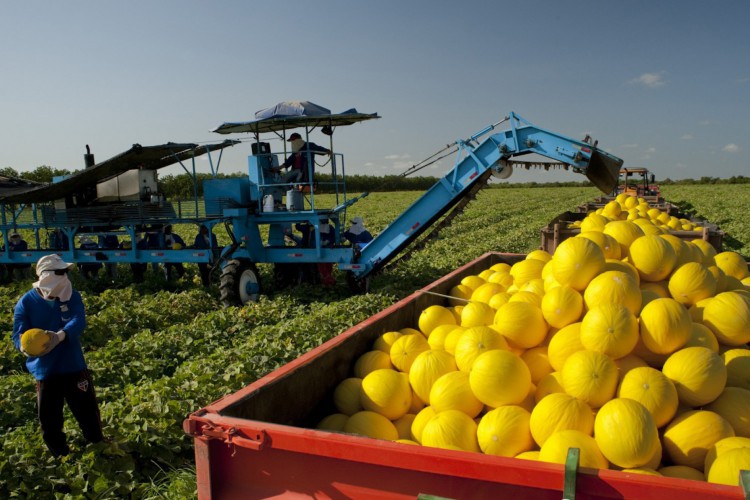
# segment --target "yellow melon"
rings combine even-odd
[[[691,335],[689,341],[682,347],[705,347],[709,349],[713,352],[719,352],[719,345],[715,336],[708,327],[700,323],[692,322]]]
[[[642,297],[638,284],[628,273],[621,271],[605,271],[600,274],[591,280],[584,293],[583,297],[587,308],[592,309],[599,305],[611,303],[616,303],[624,305],[634,315],[640,311],[641,307]]]
[[[636,267],[642,280],[651,282],[664,280],[672,271],[675,265],[677,257],[671,245],[665,240],[659,236],[655,235],[648,235],[635,239],[629,247],[629,254],[630,262]]]
[[[713,275],[703,264],[696,262],[690,262],[681,266],[674,271],[668,282],[668,286],[671,297],[688,307],[692,306],[701,300],[705,299],[714,295],[716,291],[716,281]]]
[[[640,276],[638,272],[635,267],[631,264],[623,260],[607,259],[605,262],[605,266],[602,272],[611,271],[619,271],[624,272],[630,275],[635,281],[640,288],[641,285]]]
[[[618,376],[616,364],[607,356],[596,351],[583,350],[571,354],[566,360],[562,370],[563,387],[567,393],[586,402],[593,408],[599,408],[613,397],[616,390]]]
[[[659,445],[659,436],[656,425],[652,416],[645,406],[635,400],[622,398],[618,398],[605,403],[596,414],[594,426],[594,436],[599,449],[608,461],[620,467],[629,468],[645,466],[652,458]]]
[[[373,350],[365,353],[356,360],[354,367],[354,376],[361,379],[372,371],[379,369],[387,369],[394,368],[389,354],[379,350]]]
[[[683,465],[703,470],[705,460],[709,449],[722,439],[734,436],[734,432],[730,424],[716,413],[704,410],[693,410],[681,414],[674,418],[667,427],[663,435],[663,445],[672,462],[677,465]]]
[[[649,366],[646,361],[641,358],[635,354],[631,353],[621,358],[614,360],[618,370],[618,379],[619,383],[621,383],[625,375],[630,371],[635,368],[640,367],[645,367]]]
[[[541,310],[544,318],[549,325],[556,328],[562,328],[572,323],[579,321],[583,312],[583,298],[579,292],[572,288],[567,286],[559,286],[548,291],[543,297],[541,303]]]
[[[548,358],[552,367],[558,372],[562,370],[565,362],[569,356],[575,352],[580,351],[585,349],[580,339],[580,331],[581,323],[577,322],[566,326],[557,331],[548,344]]]
[[[421,335],[406,335],[397,339],[392,345],[390,353],[390,359],[394,367],[403,372],[408,373],[413,362],[420,353],[430,349],[429,343],[425,337]]]
[[[582,467],[605,469],[609,467],[609,463],[600,450],[593,437],[580,431],[570,429],[555,432],[546,440],[539,453],[539,460],[546,462],[565,464],[567,459],[569,448],[579,448],[579,465]]]
[[[530,280],[535,279],[541,279],[542,273],[542,269],[546,263],[546,261],[535,259],[524,259],[512,265],[510,272],[511,275],[514,279],[513,284],[519,287],[521,286]]]
[[[492,328],[485,326],[478,326],[465,330],[454,346],[454,353],[456,365],[461,371],[469,372],[476,358],[481,354],[490,350],[497,349],[507,350],[508,346],[507,342],[503,336]]]
[[[736,448],[719,455],[713,463],[706,475],[709,483],[723,484],[737,486],[741,485],[740,476],[740,471],[745,470],[750,470],[750,449],[746,448]]]
[[[477,326],[492,325],[496,311],[485,302],[472,301],[464,306],[461,312],[461,316],[460,325],[468,328]]]
[[[553,371],[548,358],[548,346],[536,346],[525,351],[521,356],[522,361],[526,364],[530,372],[533,384],[537,384],[541,379]]]
[[[39,356],[43,353],[46,346],[50,339],[50,337],[45,330],[37,328],[32,328],[23,332],[21,336],[20,343],[23,350],[30,356]]]
[[[641,338],[646,348],[652,352],[659,354],[670,354],[685,345],[691,336],[691,319],[686,309],[676,300],[669,298],[660,298],[650,302],[642,309],[640,317],[640,330]]]
[[[750,391],[737,387],[726,387],[722,393],[712,402],[705,408],[709,410],[713,411],[721,416],[730,423],[735,432],[736,436],[746,437],[750,438]]]
[[[421,444],[425,446],[448,449],[459,449],[465,451],[478,452],[479,448],[477,440],[477,425],[472,418],[460,411],[454,410],[447,410],[436,414],[427,421],[422,430],[421,437]]]
[[[348,421],[349,417],[348,415],[340,413],[335,413],[325,417],[316,425],[316,429],[335,432],[343,432],[347,421]]]
[[[721,292],[711,299],[703,310],[703,323],[711,329],[720,343],[731,346],[738,346],[750,342],[750,299],[736,292]]]
[[[361,383],[360,402],[365,410],[379,413],[390,420],[395,420],[407,413],[411,404],[412,392],[407,375],[392,369],[380,369],[370,373],[363,378]]]
[[[687,405],[695,407],[705,405],[716,399],[721,394],[725,387],[727,376],[727,371],[722,359],[718,354],[705,347],[687,347],[674,353],[665,361],[662,371],[675,385],[680,401]]]
[[[496,311],[493,328],[514,344],[523,348],[535,347],[543,342],[547,334],[549,327],[539,306],[526,302],[509,302]]]
[[[413,362],[409,371],[408,378],[410,384],[413,390],[422,401],[429,402],[430,391],[435,381],[443,375],[449,372],[457,370],[455,359],[451,354],[445,351],[427,350],[418,355]]]
[[[529,451],[535,446],[532,438],[529,425],[530,413],[520,406],[504,406],[491,410],[482,417],[477,427],[477,437],[479,446],[483,454],[499,456],[512,457],[522,452]]]
[[[426,406],[418,412],[412,422],[411,431],[412,439],[418,443],[422,444],[422,432],[426,424],[433,416],[437,414],[436,410],[430,406]]]
[[[750,390],[750,350],[738,348],[724,351],[721,356],[727,369],[727,386],[738,387],[745,389]]]
[[[562,373],[554,371],[546,375],[540,380],[535,389],[534,398],[535,403],[539,403],[543,398],[550,394],[557,393],[565,393],[562,383]]]
[[[582,231],[577,237],[587,238],[597,244],[602,250],[606,259],[614,259],[618,260],[622,258],[620,246],[616,239],[609,235],[600,231]]]
[[[485,404],[494,408],[509,404],[517,404],[524,400],[528,394],[532,384],[530,372],[525,363],[516,355],[508,351],[495,349],[482,353],[475,359],[471,369],[469,380],[472,391],[477,398]]]
[[[624,357],[632,351],[637,343],[639,338],[638,323],[635,315],[626,306],[623,302],[605,302],[595,306],[584,315],[580,329],[580,339],[583,346],[588,350],[602,353],[613,359]],[[630,278],[623,274],[622,277]]]
[[[727,276],[731,276],[739,280],[745,279],[748,275],[748,265],[740,254],[732,251],[725,251],[719,253],[714,256],[714,262]]]
[[[676,478],[693,480],[698,481],[705,481],[705,475],[700,470],[690,467],[678,465],[671,466],[666,466],[657,470],[662,476]]]
[[[449,302],[450,306],[463,305],[470,299],[473,292],[473,289],[463,284],[459,284],[453,287],[452,287],[449,293],[450,297]]]
[[[437,379],[432,385],[429,396],[429,402],[432,408],[437,412],[448,410],[458,410],[463,412],[472,418],[477,417],[484,407],[484,404],[476,398],[472,392],[469,379],[469,374],[466,372],[457,371],[453,372],[449,372]]]
[[[392,422],[387,418],[381,414],[371,411],[362,411],[356,413],[348,418],[342,432],[364,436],[376,439],[380,439],[393,441],[399,438],[398,431]]]
[[[542,446],[551,435],[560,430],[577,430],[587,435],[592,435],[594,428],[594,414],[590,407],[584,402],[566,393],[552,393],[541,399],[532,410],[530,420],[530,432],[538,446]]]
[[[694,239],[690,241],[701,251],[702,257],[701,263],[705,266],[708,267],[715,264],[714,258],[717,253],[715,248],[712,244],[705,240],[701,239]]]
[[[617,221],[612,221],[607,224],[602,232],[611,236],[617,240],[620,246],[622,257],[630,256],[630,247],[633,242],[640,237],[644,236],[643,230],[636,224],[631,221],[621,220]]]
[[[568,285],[579,291],[583,291],[591,280],[603,270],[605,262],[604,254],[597,244],[585,238],[568,238],[558,245],[551,262],[553,275],[556,281],[562,285]]]
[[[678,405],[678,395],[675,387],[671,380],[658,370],[650,367],[638,367],[632,369],[625,374],[618,389],[617,397],[635,400],[642,404],[651,414],[657,427],[661,427],[669,423],[676,413]]]
[[[711,466],[717,457],[727,451],[739,448],[750,448],[750,438],[744,437],[733,436],[721,439],[709,448],[705,458],[703,470],[707,472],[710,470]]]
[[[339,383],[334,390],[333,398],[335,406],[339,413],[349,416],[362,410],[361,397],[362,379],[354,377],[350,377]]]
[[[420,314],[418,321],[420,331],[426,336],[437,326],[445,324],[456,324],[455,318],[452,312],[446,307],[438,305],[432,305],[423,310]]]
[[[476,288],[471,294],[470,298],[471,302],[462,304],[466,307],[476,302],[480,303],[489,304],[491,297],[498,293],[502,292],[506,289],[500,284],[488,282]]]

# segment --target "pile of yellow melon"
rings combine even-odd
[[[638,198],[622,193],[602,207],[588,213],[584,219],[570,223],[568,228],[579,228],[583,231],[594,230],[600,230],[607,222],[617,220],[628,220],[637,224],[648,234],[660,234],[675,231],[685,231],[702,232],[703,227],[702,223],[683,218],[679,218],[665,211],[651,205],[643,198]]]
[[[685,241],[668,234],[650,234],[633,220],[609,220],[561,243],[553,255],[538,249],[513,265],[502,263],[466,278],[452,289],[450,302],[425,308],[416,324],[382,334],[356,362],[351,375],[335,388],[334,402],[337,412],[320,421],[318,428],[419,445],[564,464],[569,447],[580,448],[580,465],[738,485],[738,470],[750,468],[750,284],[747,264],[736,252],[717,252],[703,240]]]

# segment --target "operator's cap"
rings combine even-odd
[[[12,238],[20,237],[20,234],[17,232],[13,232],[11,233],[10,233],[9,237]]]
[[[355,217],[350,220],[351,224],[360,225],[364,224],[363,223],[363,218],[361,217]]]
[[[41,273],[48,271],[71,269],[75,264],[64,262],[60,256],[56,254],[42,256],[38,261],[36,267],[36,272],[37,276],[41,276]]]
[[[298,133],[292,133],[288,139],[287,138],[287,142],[289,142],[293,141],[297,139],[302,139],[301,135]]]

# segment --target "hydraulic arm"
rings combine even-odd
[[[598,149],[596,142],[587,137],[583,142],[537,127],[512,112],[505,120],[489,126],[465,140],[457,141],[458,153],[455,165],[451,170],[409,207],[362,250],[357,263],[350,268],[356,278],[364,278],[380,269],[465,197],[474,194],[477,182],[485,182],[491,173],[504,176],[510,166],[505,160],[529,154],[538,154],[564,164],[574,171],[583,174],[603,192],[608,193],[615,187],[623,160]],[[490,134],[497,126],[507,121],[511,128],[502,132]]]

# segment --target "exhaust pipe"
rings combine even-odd
[[[89,145],[86,145],[86,154],[84,154],[85,169],[86,168],[94,167],[95,163],[94,155],[92,154],[91,154]]]

